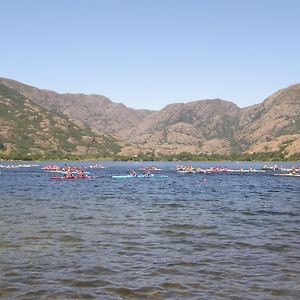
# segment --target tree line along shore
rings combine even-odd
[[[104,155],[84,156],[68,154],[69,155],[40,155],[36,154],[32,155],[25,155],[21,153],[16,153],[12,155],[0,155],[0,160],[5,161],[59,161],[63,160],[76,161],[89,161],[93,160],[112,161],[300,161],[300,152],[287,157],[283,153],[279,152],[266,152],[262,153],[240,154],[234,153],[229,155],[209,154],[193,154],[186,152],[182,152],[178,154],[164,155],[163,154],[153,155],[153,153],[140,153],[134,156],[114,155]]]

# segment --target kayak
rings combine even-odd
[[[72,173],[71,171],[72,175],[77,175],[80,173],[77,171],[72,171]],[[83,174],[88,175],[92,174],[88,171],[84,171]],[[59,171],[60,173],[66,175],[64,174],[68,174],[68,172],[66,171]]]
[[[230,169],[226,172],[239,173],[262,173],[266,172],[264,170],[250,169],[251,170],[245,169],[246,170],[242,169]]]
[[[252,169],[251,170],[247,169],[200,169],[196,171],[199,173],[261,173],[265,172],[264,170],[260,170]]]
[[[95,176],[78,176],[66,177],[62,176],[64,177],[51,177],[52,180],[69,180],[84,179],[88,179],[95,178]]]
[[[289,173],[285,174],[274,174],[274,176],[280,176],[295,177],[300,177],[300,174],[294,174]]]
[[[165,175],[156,175],[152,174],[148,176],[146,175],[139,175],[135,176],[129,175],[114,175],[111,177],[115,179],[132,178],[154,178],[152,177],[159,178],[165,178],[169,176]]]

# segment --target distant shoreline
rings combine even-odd
[[[162,157],[158,158],[151,158],[142,157],[144,158],[134,157],[135,158],[129,157],[90,157],[88,158],[80,157],[56,158],[52,157],[35,158],[17,157],[12,158],[10,157],[1,157],[0,162],[46,162],[50,161],[55,162],[91,162],[95,161],[106,162],[116,162],[120,161],[135,162],[179,162],[177,163],[184,162],[268,162],[272,163],[281,162],[300,162],[300,155],[295,156],[295,155],[288,158],[268,157],[263,155],[259,155],[256,157],[243,156],[229,157],[206,157],[200,156],[198,157],[194,156],[182,158],[181,159],[175,156]]]

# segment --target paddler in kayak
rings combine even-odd
[[[65,175],[64,177],[68,179],[73,178],[74,177],[72,173],[72,171],[70,168]]]
[[[151,172],[148,170],[145,172],[144,171],[144,176],[148,177],[152,176]]]
[[[134,170],[133,169],[130,173],[130,176],[135,177],[137,177],[137,172]]]
[[[79,169],[78,172],[78,177],[81,178],[87,178],[87,176],[84,171],[85,170]]]

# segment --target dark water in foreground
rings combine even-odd
[[[91,170],[98,177],[90,180],[58,181],[50,180],[51,174],[41,171],[38,167],[26,169],[0,170],[0,299],[300,299],[300,178],[275,177],[272,173],[226,174],[178,174],[175,170],[176,163],[154,163],[164,169],[158,174],[166,174],[169,178],[127,179],[112,179],[111,175],[124,174],[130,169],[148,165],[145,163],[102,163],[108,168]],[[212,164],[194,163],[195,166],[207,166]],[[233,167],[248,166],[244,162]],[[207,183],[202,182],[206,176]]]

